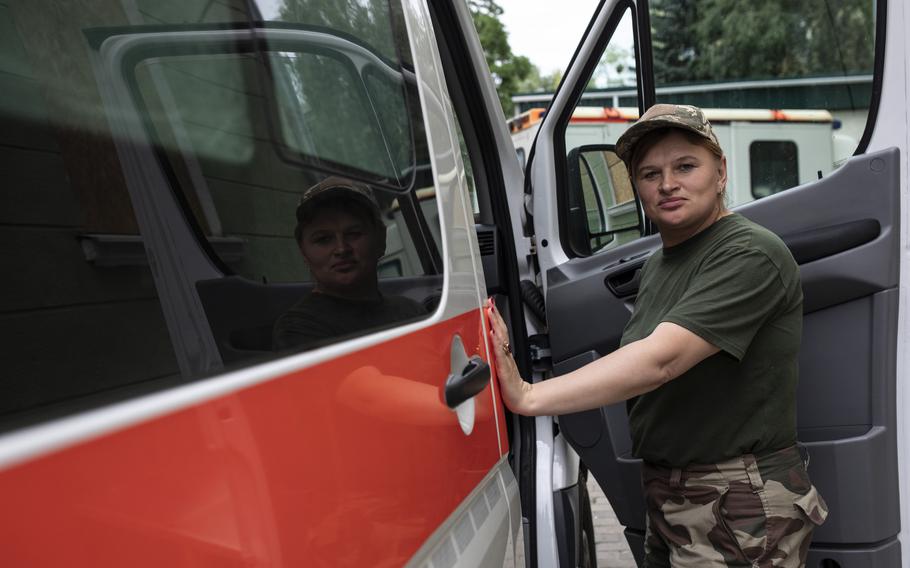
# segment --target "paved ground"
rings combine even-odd
[[[593,477],[589,475],[588,482],[588,491],[591,499],[597,558],[597,564],[599,568],[636,568],[635,562],[622,531],[622,527],[618,522],[609,503]]]

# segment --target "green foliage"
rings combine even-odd
[[[872,0],[806,0],[802,2],[787,0],[653,0],[651,16],[655,71],[658,84],[686,82],[861,74],[871,72],[873,64],[873,44],[874,16]]]
[[[402,82],[391,81],[386,75],[367,69],[361,77],[346,62],[327,54],[303,52],[291,56],[277,57],[276,61],[286,66],[284,75],[292,89],[303,120],[287,117],[287,124],[301,123],[306,131],[299,140],[287,140],[292,147],[312,157],[348,166],[401,183],[400,176],[417,161],[424,163],[427,153],[417,93]],[[283,0],[279,16],[285,21],[323,27],[350,35],[394,65],[412,66],[410,47],[399,3],[384,0]],[[295,130],[288,128],[291,139]]]
[[[389,3],[385,0],[284,0],[279,14],[282,20],[324,26],[349,33],[359,38],[390,60],[401,59],[406,66],[411,62],[409,44],[403,26],[389,27]],[[540,76],[539,70],[526,57],[513,54],[508,41],[508,35],[500,20],[503,10],[495,0],[467,0],[504,111],[507,116],[515,112],[511,97],[514,93],[554,89],[561,75]],[[392,14],[393,21],[401,20],[399,14]],[[398,9],[398,3],[392,2],[392,10]]]
[[[400,48],[402,37],[406,41],[402,30],[393,32],[390,27],[389,1],[383,0],[284,0],[280,10],[280,18],[285,21],[322,26],[347,33],[359,39],[390,60],[397,60],[396,46]],[[402,52],[409,54],[409,48]]]
[[[503,11],[502,9],[495,0],[467,0],[466,2],[472,13],[483,13],[497,18],[502,15]]]
[[[631,48],[627,48],[610,43],[606,48],[590,80],[587,88],[605,88],[625,86],[635,86],[636,82],[635,76],[636,64],[634,53]]]
[[[562,79],[563,73],[560,71],[556,71],[551,74],[545,75],[541,75],[539,69],[532,64],[531,72],[521,81],[518,83],[516,93],[547,92],[554,92]]]
[[[654,72],[658,83],[684,83],[694,80],[692,76],[692,67],[697,51],[697,39],[693,31],[697,21],[696,0],[655,0],[651,3],[650,16],[652,27],[652,40]]]
[[[508,41],[508,35],[499,18],[502,14],[502,8],[493,0],[468,0],[468,5],[471,10],[476,29],[505,114],[509,116],[515,111],[511,98],[513,94],[526,90],[529,86],[536,87],[541,79],[539,72],[527,57],[513,54]]]

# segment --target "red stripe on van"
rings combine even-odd
[[[472,435],[463,435],[454,415],[442,401],[442,386],[449,372],[449,351],[453,334],[460,334],[469,354],[481,354],[481,310],[475,310],[417,332],[52,454],[0,473],[2,565],[10,566],[170,566],[397,566],[406,561],[488,473],[500,457],[494,411],[505,431],[501,409],[494,409],[488,386],[477,398],[477,419]]]

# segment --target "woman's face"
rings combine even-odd
[[[670,246],[680,243],[713,223],[725,212],[722,195],[726,182],[726,159],[718,158],[703,146],[691,143],[680,130],[672,130],[644,154],[635,167],[633,178],[646,214],[657,226],[665,245]]]
[[[382,256],[384,247],[380,233],[371,220],[338,208],[330,207],[319,211],[303,229],[299,246],[320,291],[341,296],[362,296],[374,294],[376,290],[378,260]]]

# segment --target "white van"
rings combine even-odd
[[[858,146],[858,140],[837,128],[832,114],[828,110],[703,108],[721,144],[731,161],[728,171],[731,192],[728,196],[728,206],[737,206],[820,178],[843,164]],[[571,149],[585,145],[606,144],[616,140],[627,127],[639,117],[638,109],[627,107],[575,107],[566,132],[566,148]],[[529,154],[546,109],[536,108],[524,112],[508,121],[513,141],[520,160]]]
[[[0,161],[3,178],[0,243],[5,270],[0,296],[4,373],[0,386],[0,555],[3,566],[595,566],[597,552],[584,480],[590,472],[605,491],[639,560],[644,536],[644,508],[623,405],[555,418],[516,417],[504,410],[491,370],[482,305],[492,295],[509,321],[522,374],[537,381],[572,370],[615,349],[637,290],[637,270],[660,242],[633,199],[620,227],[580,205],[628,190],[610,167],[609,143],[571,147],[567,128],[589,80],[618,26],[629,26],[636,41],[639,111],[656,102],[649,2],[642,0],[601,1],[538,133],[523,175],[467,6],[462,0],[80,0],[0,0]],[[782,235],[801,265],[806,314],[801,364],[799,436],[811,453],[811,475],[832,508],[809,553],[810,567],[910,566],[906,529],[910,524],[907,406],[908,354],[906,197],[908,188],[908,12],[904,2],[875,0],[867,36],[875,67],[866,128],[851,157],[828,175],[736,209]],[[368,185],[384,220],[388,258],[379,264],[382,297],[403,296],[422,305],[424,313],[330,334],[305,349],[275,349],[274,324],[316,285],[295,241],[296,210],[303,191],[331,174]],[[791,10],[826,10],[826,4],[810,0]]]

